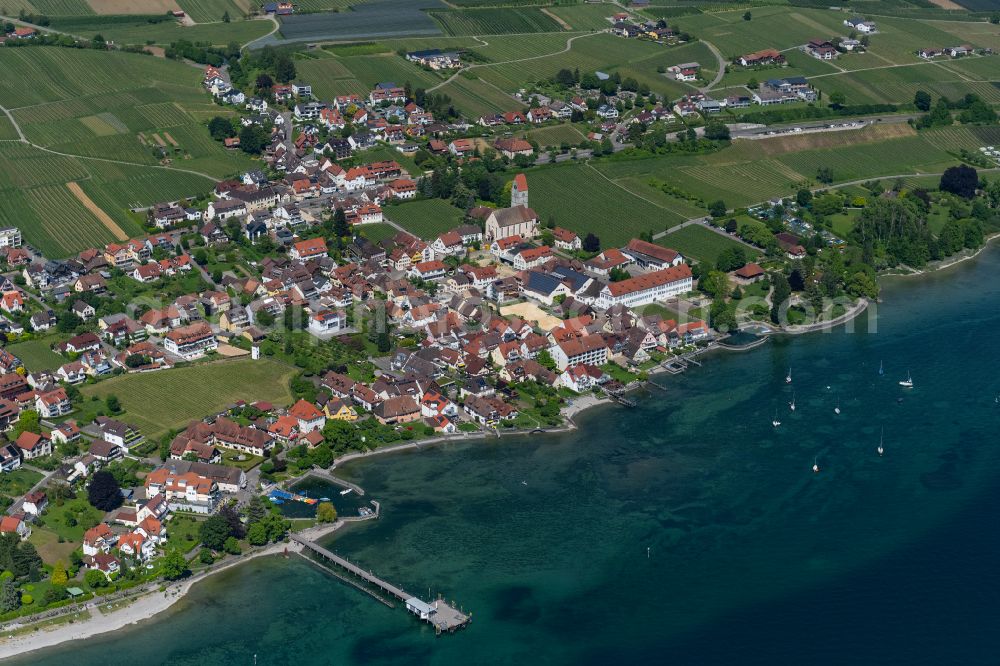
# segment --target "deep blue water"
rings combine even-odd
[[[614,663],[745,664],[993,664],[1000,661],[996,513],[1000,490],[998,325],[1000,321],[1000,251],[993,250],[941,274],[887,283],[876,319],[859,321],[855,330],[777,340],[749,353],[716,355],[682,377],[658,379],[668,390],[643,397],[640,408],[602,407],[581,417],[581,430],[571,434],[463,444],[371,459],[340,469],[382,502],[384,517],[337,535],[331,546],[417,595],[441,592],[474,612],[468,630],[439,639],[400,608],[388,609],[299,559],[256,560],[200,584],[176,609],[134,629],[29,656],[14,663],[105,665],[109,654],[128,655],[133,663],[224,664],[263,664],[603,664]],[[910,371],[917,386],[909,391],[896,384]],[[884,429],[885,456],[874,452]],[[787,409],[793,390],[798,410]],[[795,382],[783,383],[790,366]],[[783,425],[771,426],[776,411]]]

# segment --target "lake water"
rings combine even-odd
[[[469,629],[440,639],[401,608],[388,609],[298,557],[259,559],[201,583],[173,610],[134,629],[22,657],[18,664],[105,666],[111,654],[135,663],[257,664],[588,664],[668,662],[678,664],[997,663],[1000,641],[996,628],[1000,546],[995,516],[1000,494],[1000,449],[997,438],[1000,355],[996,351],[1000,321],[1000,252],[995,249],[939,275],[887,283],[874,332],[858,321],[857,329],[773,341],[749,353],[717,354],[682,376],[657,379],[669,390],[646,395],[638,408],[605,407],[583,414],[577,433],[469,443],[370,459],[339,469],[382,502],[383,518],[340,532],[331,547],[420,597],[442,594],[474,612]],[[917,387],[909,390],[897,386],[910,370]],[[884,428],[885,456],[875,453]],[[788,409],[793,390],[798,410]],[[783,382],[789,366],[795,381]]]

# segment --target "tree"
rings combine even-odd
[[[841,91],[835,91],[829,95],[830,106],[835,109],[840,109],[846,102],[846,95]]]
[[[262,127],[255,125],[251,125],[241,129],[239,136],[240,142],[240,150],[246,153],[256,155],[261,153],[266,145],[269,138],[268,134]]]
[[[57,323],[57,330],[62,333],[71,333],[82,324],[82,320],[77,315],[72,312],[66,312],[59,317]]]
[[[333,464],[334,454],[329,445],[321,444],[310,452],[309,458],[314,466],[323,469],[327,469]]]
[[[819,167],[817,170],[817,174],[816,179],[820,182],[825,184],[829,184],[833,182],[834,178],[832,169],[829,167]]]
[[[329,523],[334,522],[337,518],[337,513],[335,508],[331,502],[321,502],[317,507],[316,517],[319,523]]]
[[[742,247],[736,246],[731,246],[722,251],[718,256],[716,263],[716,267],[719,271],[728,272],[742,267],[746,262],[746,256]]]
[[[235,537],[231,536],[224,541],[223,548],[226,553],[233,555],[240,555],[242,552],[239,542]]]
[[[600,240],[596,235],[591,232],[587,234],[582,242],[582,248],[585,252],[592,253],[599,252],[601,247]]]
[[[346,215],[344,208],[338,207],[335,211],[333,217],[333,232],[336,237],[343,238],[350,236],[351,232],[349,223],[347,222]]]
[[[21,601],[21,596],[18,586],[12,578],[7,578],[0,586],[0,610],[7,612],[15,610],[20,607]]]
[[[726,274],[720,271],[713,270],[699,280],[699,288],[704,292],[714,298],[722,300],[727,292],[729,287],[728,278]]]
[[[40,418],[39,413],[35,410],[28,409],[21,412],[12,432],[11,439],[15,440],[24,432],[32,432],[37,434],[41,434]]]
[[[555,77],[557,83],[566,87],[572,87],[575,83],[573,74],[570,70],[563,68],[558,71]]]
[[[222,22],[225,23],[230,23],[230,16],[228,11],[224,11],[224,12],[222,16]]]
[[[746,21],[751,21],[752,17],[752,15],[750,11],[746,11],[743,15],[743,20]]]
[[[60,560],[55,563],[50,579],[53,585],[65,585],[68,581],[68,575],[64,563]]]
[[[255,85],[257,90],[269,94],[274,86],[274,80],[266,73],[262,73],[256,78]]]
[[[243,513],[249,525],[258,522],[264,518],[268,511],[268,507],[265,505],[263,500],[259,496],[255,495],[249,499]]]
[[[122,411],[120,401],[118,397],[113,394],[109,394],[105,401],[106,406],[108,410],[111,414],[117,414]]]
[[[213,515],[201,524],[199,530],[199,536],[201,543],[207,547],[217,551],[222,549],[226,539],[230,536],[230,527],[225,517],[218,515]]]
[[[263,522],[257,522],[250,526],[247,532],[247,539],[249,543],[256,546],[265,545],[268,541],[268,533],[267,528]]]
[[[931,95],[927,92],[923,90],[917,90],[914,97],[914,105],[918,110],[926,112],[930,110],[932,101]]]
[[[245,528],[241,520],[239,513],[232,504],[226,504],[220,508],[218,515],[222,517],[226,520],[229,530],[229,534],[239,539],[243,537],[245,532]]]
[[[974,197],[978,187],[979,179],[976,169],[967,165],[959,165],[945,170],[940,179],[940,183],[939,187],[943,191],[949,192],[966,199],[970,199]]]
[[[176,580],[186,576],[189,572],[186,560],[179,550],[171,549],[161,561],[161,571],[164,577],[170,580]]]
[[[106,586],[108,582],[107,578],[104,573],[97,569],[88,569],[84,576],[84,580],[88,587],[95,589]]]
[[[796,201],[799,206],[805,207],[809,205],[812,200],[812,194],[810,190],[803,188],[799,189],[796,195]]]
[[[105,470],[100,470],[94,474],[88,487],[88,500],[91,505],[103,511],[111,511],[120,507],[124,503],[120,487],[113,474]]]
[[[773,286],[772,297],[771,319],[773,323],[780,324],[780,312],[782,307],[791,295],[791,290],[787,277],[782,273],[776,273],[771,278],[771,282]]]
[[[704,135],[706,139],[722,141],[730,139],[730,132],[728,127],[722,122],[713,120],[706,125]]]
[[[721,199],[713,202],[708,206],[708,211],[713,218],[720,218],[726,215],[727,209],[725,202]]]
[[[287,83],[296,77],[296,68],[290,56],[286,54],[281,54],[275,64],[274,70],[276,78],[282,83]]]

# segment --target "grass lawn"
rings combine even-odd
[[[20,468],[11,472],[0,475],[0,494],[7,495],[12,497],[22,495],[28,491],[32,486],[43,478],[43,474],[24,468]]]
[[[719,255],[728,248],[733,247],[742,248],[746,254],[755,256],[759,253],[734,240],[696,224],[682,228],[657,240],[657,244],[674,249],[684,255],[710,265],[715,265]]]
[[[424,239],[431,239],[461,224],[464,218],[464,212],[441,199],[424,199],[385,207],[384,211],[385,217],[402,226],[409,231]]]
[[[175,514],[166,524],[167,536],[167,543],[169,547],[178,549],[185,553],[189,552],[199,544],[199,532],[201,520],[187,515]]]
[[[60,544],[58,534],[49,528],[35,526],[29,540],[37,549],[44,562],[51,565],[58,561],[68,564],[70,554],[80,543],[66,540]]]
[[[393,237],[397,232],[397,229],[388,224],[380,223],[375,224],[369,224],[356,226],[355,230],[371,241],[376,243],[384,239]]]
[[[233,451],[227,451],[223,453],[223,464],[245,470],[249,470],[258,465],[263,461],[263,457],[249,455]]]
[[[90,505],[84,496],[67,502],[60,506],[51,506],[44,517],[45,528],[62,537],[68,542],[80,543],[86,530],[98,524],[104,518],[104,513]]]
[[[833,231],[839,238],[846,238],[853,228],[856,223],[862,209],[845,209],[845,211],[829,217]]]
[[[282,363],[266,359],[256,360],[244,359],[214,362],[146,374],[120,376],[82,389],[85,396],[103,399],[112,394],[118,396],[125,411],[120,418],[139,427],[147,437],[158,437],[169,429],[183,427],[191,421],[223,409],[239,400],[253,401],[262,400],[278,404],[290,403],[292,398],[288,384],[297,369]]]
[[[6,348],[21,360],[27,369],[32,372],[40,370],[54,370],[69,361],[65,358],[51,350],[50,346],[59,340],[55,337],[47,336],[47,337],[35,339],[10,345]]]

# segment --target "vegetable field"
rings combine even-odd
[[[287,385],[297,370],[290,366],[266,359],[258,360],[240,359],[208,363],[140,375],[125,375],[82,388],[85,398],[95,396],[101,399],[113,394],[119,398],[124,409],[123,420],[134,424],[148,437],[157,437],[170,429],[186,426],[191,419],[200,419],[207,413],[213,413],[239,400],[253,401],[262,400],[285,405],[293,399]]]
[[[281,35],[287,40],[355,40],[373,38],[399,37],[411,35],[439,35],[442,31],[424,9],[441,9],[445,6],[438,0],[370,0],[352,6],[350,11],[318,14],[297,14],[281,18]]]

